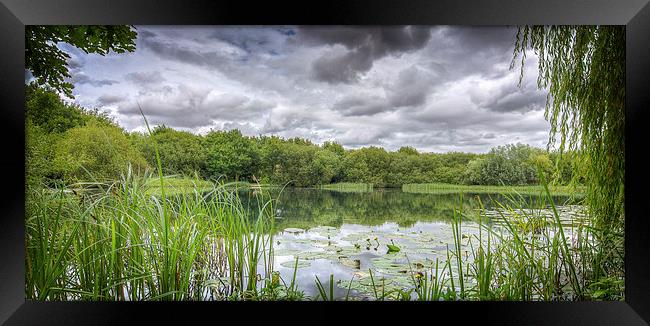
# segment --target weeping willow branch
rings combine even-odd
[[[538,88],[548,88],[545,116],[552,126],[548,146],[556,146],[561,151],[576,151],[581,153],[586,173],[587,189],[587,203],[599,231],[597,235],[603,246],[613,243],[612,234],[616,232],[621,233],[624,227],[624,166],[625,156],[624,147],[625,55],[625,26],[521,26],[518,30],[511,68],[521,62],[520,84],[523,76],[526,51],[532,50],[539,58]],[[606,266],[607,257],[601,257]]]

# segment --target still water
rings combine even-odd
[[[315,282],[317,276],[329,292],[330,274],[335,280],[334,294],[336,298],[346,297],[349,293],[351,299],[363,300],[373,297],[373,281],[376,289],[389,291],[398,288],[413,287],[414,275],[435,272],[436,260],[440,271],[453,244],[452,221],[459,209],[470,218],[463,218],[461,233],[463,259],[471,260],[470,238],[477,241],[478,224],[472,221],[482,205],[485,210],[494,212],[498,202],[507,203],[518,209],[537,209],[548,207],[538,196],[521,197],[514,203],[505,196],[497,194],[425,194],[407,193],[397,189],[379,189],[369,192],[344,192],[314,189],[287,188],[282,191],[276,190],[264,190],[264,199],[260,199],[260,193],[253,191],[243,192],[240,197],[253,216],[257,216],[256,209],[262,201],[274,198],[275,232],[273,239],[274,255],[274,268],[286,283],[290,282],[297,263],[296,283],[306,296],[314,297],[319,295]],[[559,196],[552,199],[562,212],[572,213],[573,202],[569,197]],[[488,227],[499,227],[498,220],[487,220]]]

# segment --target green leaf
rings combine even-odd
[[[395,245],[391,244],[387,244],[388,249],[388,253],[399,252],[400,250],[400,248]]]

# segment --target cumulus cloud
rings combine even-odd
[[[89,76],[83,72],[79,72],[77,73],[71,73],[72,77],[71,80],[73,84],[78,85],[88,84],[97,87],[111,85],[119,83],[118,81],[110,79],[96,79]]]
[[[149,72],[132,72],[124,75],[124,79],[138,85],[144,86],[154,84],[158,84],[163,82],[166,80],[159,71],[151,71]]]
[[[394,85],[389,91],[390,95],[389,100],[391,105],[399,107],[408,106],[418,106],[424,104],[429,93],[438,80],[436,80],[436,72],[428,71],[416,66],[412,66],[400,72]]]
[[[398,27],[303,27],[299,29],[296,42],[301,42],[312,45],[324,45],[332,47],[339,44],[345,48],[341,51],[330,50],[326,52],[312,63],[312,77],[317,80],[332,83],[351,83],[357,81],[361,74],[370,70],[373,66],[373,62],[388,55],[398,55],[420,49],[427,43],[430,37],[430,31],[428,27],[402,26]]]
[[[101,106],[111,105],[114,104],[122,102],[126,100],[126,97],[118,95],[105,94],[100,96],[97,99],[97,103]]]
[[[163,124],[173,127],[189,128],[210,126],[217,120],[230,119],[228,120],[251,119],[260,117],[275,106],[273,102],[257,99],[253,99],[241,94],[224,93],[206,88],[195,88],[181,85],[175,88],[170,88],[170,92],[148,94],[137,98],[135,102],[129,102],[119,105],[117,109],[117,113],[128,116],[140,116],[140,106],[146,115],[155,124]]]
[[[353,94],[333,104],[333,110],[340,112],[343,116],[372,115],[386,111],[390,109],[385,98],[369,95]]]
[[[77,101],[85,105],[105,107],[127,130],[142,130],[143,123],[138,106],[142,107],[150,123],[166,125],[199,133],[215,129],[238,129],[247,135],[278,135],[284,137],[305,137],[317,143],[327,140],[337,140],[347,147],[381,146],[393,151],[402,146],[413,146],[422,152],[451,150],[485,152],[492,147],[516,141],[542,147],[547,139],[549,127],[543,114],[547,91],[536,88],[537,68],[534,53],[529,53],[522,86],[518,86],[519,68],[509,69],[517,29],[508,27],[410,26],[278,26],[266,27],[228,26],[138,26],[137,50],[133,53],[105,56],[89,55],[69,47],[71,72]]]

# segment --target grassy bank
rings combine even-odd
[[[187,193],[191,193],[195,191],[202,192],[206,192],[212,190],[215,186],[216,183],[198,178],[170,176],[172,177],[165,177],[164,180],[165,193],[169,195]],[[143,190],[149,195],[161,195],[161,184],[159,178],[148,178],[143,185]]]
[[[184,194],[196,192],[203,193],[210,192],[217,184],[230,190],[241,189],[263,189],[278,188],[281,186],[270,184],[259,184],[242,181],[225,183],[216,181],[210,181],[199,178],[195,178],[172,176],[164,178],[165,193],[168,195]],[[149,178],[145,183],[143,187],[147,194],[152,195],[161,195],[161,185],[158,178]]]
[[[534,195],[543,195],[545,191],[543,185],[519,186],[513,186],[505,185],[501,186],[483,185],[461,185],[437,183],[431,183],[429,184],[406,184],[402,186],[402,191],[412,193],[425,193],[438,194],[461,193],[492,193],[511,194]],[[584,194],[584,187],[558,186],[549,186],[549,190],[552,195],[578,195],[580,196]]]

